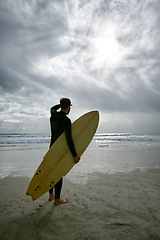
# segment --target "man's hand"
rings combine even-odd
[[[80,157],[79,156],[75,156],[74,158],[73,156],[73,160],[76,165],[80,160]]]

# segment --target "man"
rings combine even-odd
[[[79,162],[80,158],[77,154],[75,149],[72,137],[71,130],[71,122],[69,118],[67,116],[69,113],[72,105],[70,99],[66,98],[62,98],[60,101],[60,104],[56,105],[51,108],[51,115],[50,119],[51,131],[51,139],[50,148],[53,144],[59,137],[64,131],[65,133],[67,143],[72,154],[74,163],[76,164]],[[53,193],[53,189],[52,187],[49,191],[49,201],[53,200],[55,197],[54,204],[54,205],[63,204],[68,202],[68,199],[64,199],[60,198],[61,188],[62,190],[62,185],[63,177],[55,186],[55,196]],[[60,107],[61,109],[61,111],[57,111]]]

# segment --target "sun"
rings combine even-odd
[[[103,36],[104,37],[97,38],[95,42],[95,47],[97,51],[97,56],[96,56],[99,61],[104,61],[110,58],[116,57],[115,56],[117,53],[119,49],[118,43],[116,41],[113,37]]]
[[[93,61],[96,66],[101,66],[105,64],[106,63],[110,65],[111,63],[112,65],[116,64],[119,59],[120,55],[121,47],[119,43],[116,38],[115,27],[109,26],[105,31],[101,31],[99,35],[92,39],[92,48],[94,61]]]

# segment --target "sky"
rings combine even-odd
[[[160,134],[160,13],[160,0],[48,0],[0,0],[0,133],[50,133],[49,117],[50,118],[50,107],[59,103],[60,98],[67,97],[71,99],[73,106],[69,116],[72,122],[85,113],[94,110],[98,110],[100,114],[100,121],[97,133],[121,133]]]

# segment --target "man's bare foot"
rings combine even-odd
[[[47,201],[52,201],[54,198],[54,194],[52,193],[53,194],[49,194],[49,200]]]
[[[68,202],[68,199],[63,199],[59,198],[61,199],[55,199],[54,201],[54,205],[64,204]]]

